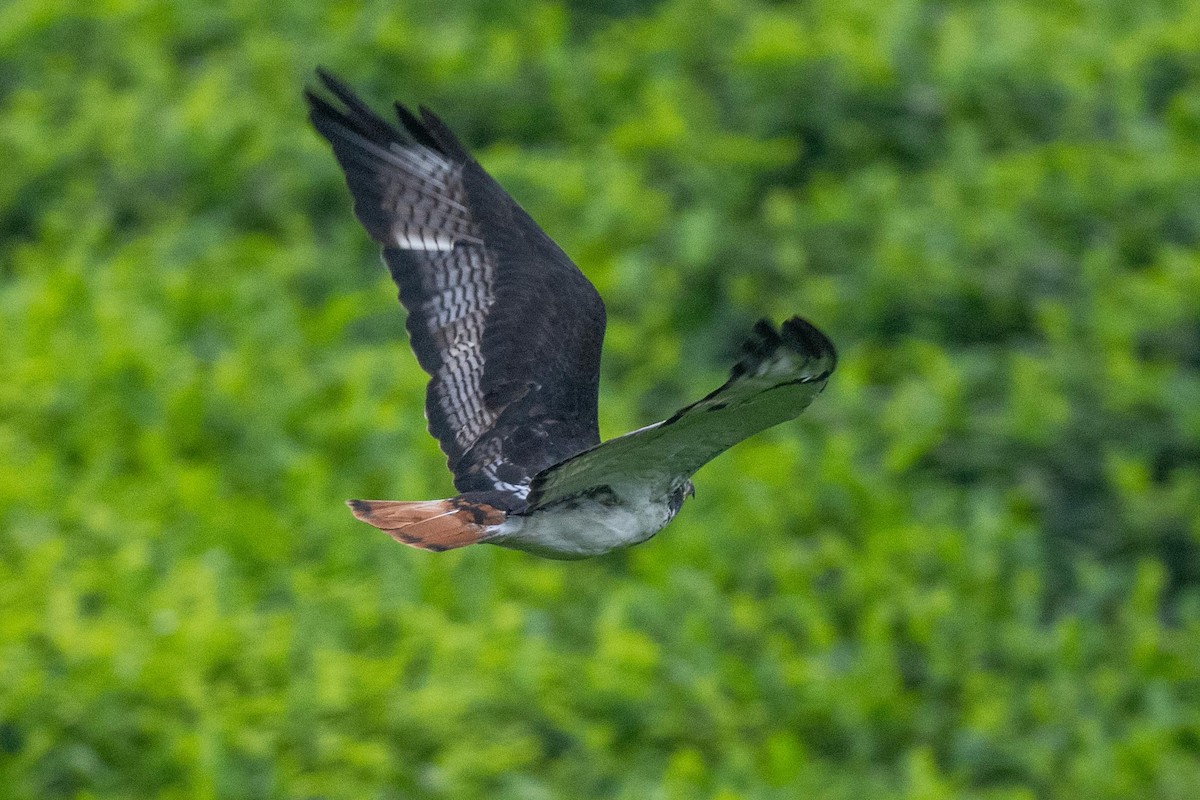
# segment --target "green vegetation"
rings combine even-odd
[[[0,796],[7,798],[843,798],[1194,799],[1200,785],[1200,8],[1196,2],[665,1],[658,3],[513,0],[272,3],[7,0],[0,9]],[[355,220],[333,156],[307,125],[299,92],[319,63],[343,75],[379,106],[394,97],[436,108],[599,286],[611,313],[601,403],[606,436],[656,420],[719,383],[753,320],[802,313],[840,345],[841,369],[807,415],[731,451],[697,475],[698,495],[656,540],[587,563],[552,563],[487,546],[438,556],[406,549],[349,517],[345,497],[447,497],[451,482],[422,418],[424,378],[408,350],[393,288]]]

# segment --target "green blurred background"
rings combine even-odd
[[[1200,787],[1200,2],[671,1],[275,2],[4,0],[0,23],[0,797],[7,798],[991,798],[1194,798]],[[355,220],[334,157],[308,126],[300,93],[318,63],[342,75],[380,107],[394,98],[436,109],[599,287],[610,309],[601,402],[605,437],[648,423],[719,384],[754,319],[802,314],[831,334],[843,356],[837,375],[806,415],[734,449],[697,474],[697,496],[659,537],[626,553],[565,565],[485,546],[437,556],[404,548],[349,517],[345,497],[447,497],[452,484],[421,416],[425,378],[408,349],[394,290]]]

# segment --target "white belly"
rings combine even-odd
[[[494,528],[484,541],[529,552],[545,557],[561,559],[579,559],[598,555],[645,541],[663,528],[672,516],[667,498],[642,490],[622,494],[604,501],[587,498],[565,502],[527,516],[514,516]]]

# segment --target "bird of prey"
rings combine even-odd
[[[430,376],[426,401],[428,428],[446,454],[458,496],[426,501],[350,500],[354,516],[413,547],[439,551],[485,542],[559,559],[585,558],[643,542],[666,526],[694,490],[690,477],[704,464],[744,438],[799,415],[824,387],[837,362],[834,346],[817,328],[796,316],[777,329],[761,320],[725,384],[665,420],[601,443],[598,428],[598,373],[606,316],[601,297],[572,261],[476,161],[440,119],[423,107],[415,114],[397,102],[395,123],[380,117],[336,77],[317,70],[324,91],[306,90],[312,125],[330,144],[345,174],[357,218],[377,243],[408,315],[406,325],[417,361]]]

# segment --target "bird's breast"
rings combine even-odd
[[[602,487],[586,495],[568,499],[526,515],[515,515],[495,527],[487,538],[487,542],[555,559],[580,559],[598,555],[645,541],[661,530],[674,515],[667,493],[639,487],[623,488]]]

